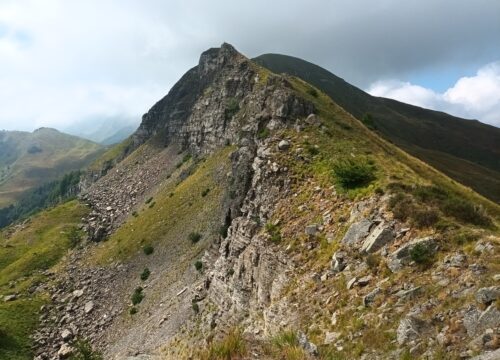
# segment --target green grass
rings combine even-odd
[[[91,262],[102,264],[130,258],[146,244],[157,247],[165,247],[170,242],[176,242],[180,238],[187,239],[189,234],[195,229],[213,228],[218,219],[218,214],[217,210],[220,206],[220,200],[225,188],[224,181],[217,181],[217,177],[221,174],[226,174],[229,169],[229,155],[232,150],[232,147],[225,147],[203,162],[198,164],[192,174],[182,182],[178,183],[178,176],[184,167],[189,167],[193,160],[189,159],[159,188],[154,196],[156,204],[152,209],[145,204],[138,217],[130,216],[122,226],[105,242],[100,244],[96,250]],[[206,188],[212,189],[205,197],[201,198],[199,194]],[[192,246],[191,242],[185,241],[184,247]],[[218,229],[219,224],[214,228]]]
[[[24,132],[8,132],[11,142],[2,142],[3,147],[0,156],[0,208],[11,204],[17,200],[28,190],[57,179],[68,172],[78,170],[86,166],[96,159],[103,151],[102,146],[93,142],[59,132],[52,129],[41,129],[32,133]],[[35,144],[43,151],[32,153],[28,151]]]
[[[0,301],[0,332],[4,335],[0,337],[0,359],[31,359],[32,355],[30,350],[31,342],[29,336],[37,325],[39,309],[47,300],[42,294],[32,296],[26,290],[36,282],[46,281],[45,277],[39,272],[55,266],[73,245],[77,225],[82,217],[89,212],[87,208],[76,201],[72,201],[40,213],[32,218],[31,222],[24,229],[17,232],[9,238],[5,238],[5,231],[0,234],[0,293],[0,297],[13,293],[19,293],[18,299],[11,302]],[[10,282],[14,282],[14,287],[9,286]]]

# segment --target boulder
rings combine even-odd
[[[361,248],[361,252],[372,253],[377,251],[387,244],[393,241],[395,237],[395,234],[392,226],[388,225],[384,223],[379,223],[381,224],[377,225],[364,241]]]
[[[337,332],[326,332],[325,335],[324,345],[329,345],[335,342],[341,335],[341,333]]]
[[[495,360],[500,359],[500,348],[494,351],[485,353],[474,357],[469,360]]]
[[[500,298],[500,286],[492,286],[490,287],[482,288],[477,291],[476,296],[476,300],[480,303],[487,305],[491,304],[493,302],[499,298]]]
[[[418,339],[426,329],[428,326],[426,322],[410,314],[401,320],[397,330],[397,341],[399,345],[403,345],[407,343]]]
[[[60,347],[60,348],[57,353],[57,354],[60,359],[66,359],[70,357],[74,352],[74,348],[73,348],[69,345],[65,343]]]
[[[302,332],[298,332],[298,341],[300,346],[304,349],[306,353],[313,356],[317,356],[319,353],[316,345],[308,340],[307,336]]]
[[[4,301],[7,302],[13,301],[17,299],[17,295],[13,294],[12,295],[8,295],[4,296]]]
[[[86,303],[84,307],[84,311],[87,315],[88,314],[94,309],[94,302],[92,301],[90,301]]]
[[[381,289],[378,287],[377,287],[374,289],[369,293],[363,297],[363,305],[366,307],[370,306],[371,303],[373,303],[377,295],[380,293]]]
[[[318,225],[316,224],[313,224],[306,226],[305,231],[306,235],[313,236],[315,236],[317,234],[318,230]]]
[[[337,272],[337,273],[343,271],[346,266],[346,253],[341,251],[336,251],[332,257],[331,265],[332,269],[332,271]]]
[[[495,303],[492,303],[486,310],[482,312],[472,305],[464,314],[463,323],[467,331],[467,333],[470,337],[474,337],[480,335],[486,330],[490,328],[495,328],[500,326],[500,312],[497,308]]]
[[[290,147],[290,142],[286,140],[281,140],[278,144],[278,148],[279,150],[284,151],[288,150]]]
[[[364,219],[360,221],[355,223],[350,226],[341,242],[347,245],[354,245],[364,239],[368,235],[373,224],[372,220]]]
[[[63,341],[67,342],[72,339],[73,335],[72,331],[68,329],[64,329],[61,333],[61,337],[63,340]]]

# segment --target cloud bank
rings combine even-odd
[[[397,80],[384,80],[378,81],[371,85],[367,90],[371,95],[390,98],[422,107],[446,112],[461,117],[471,119],[477,119],[495,126],[500,127],[500,61],[492,63],[480,68],[474,76],[460,78],[452,87],[441,93],[432,90],[421,86]]]
[[[500,33],[500,2],[496,0],[478,0],[456,5],[456,0],[423,0],[418,2],[351,0],[278,0],[274,1],[186,0],[88,0],[84,1],[50,0],[0,0],[0,128],[31,130],[42,125],[62,128],[87,118],[132,117],[137,119],[162,97],[182,74],[197,63],[199,54],[205,49],[228,42],[250,57],[270,52],[287,54],[300,57],[324,67],[357,86],[367,88],[379,79],[414,79],[417,73],[432,77],[453,68],[452,75],[456,79],[484,65],[500,59],[498,40]],[[449,103],[471,101],[474,94],[454,96],[450,95]],[[483,107],[482,98],[462,108]],[[408,101],[422,101],[416,88],[416,96]]]

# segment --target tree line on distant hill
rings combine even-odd
[[[82,172],[80,171],[74,171],[65,175],[59,180],[53,181],[29,191],[16,203],[0,209],[0,228],[5,227],[15,222],[26,218],[40,210],[56,204],[62,201],[74,197],[78,192],[78,186]]]

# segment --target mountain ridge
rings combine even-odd
[[[380,137],[314,86],[296,77],[275,74],[246,58],[229,44],[203,52],[198,65],[186,73],[171,90],[146,113],[136,134],[98,159],[82,182],[81,200],[66,203],[0,233],[0,275],[0,293],[10,300],[0,304],[0,331],[32,347],[37,360],[54,357],[64,358],[101,353],[104,358],[121,360],[192,359],[209,360],[236,359],[371,359],[467,357],[494,351],[500,314],[496,306],[497,291],[500,207]],[[4,308],[28,306],[29,302],[37,304],[29,312],[31,318],[39,316],[40,323],[18,330],[20,319],[6,319]],[[19,245],[31,237],[38,250],[51,255],[51,263],[33,263],[34,254]],[[61,246],[45,248],[50,234]],[[0,347],[0,356],[13,350]]]
[[[265,54],[253,59],[260,64],[278,73],[288,73],[311,83],[327,94],[337,103],[362,122],[369,115],[369,122],[380,135],[401,147],[413,155],[429,163],[449,176],[497,202],[500,202],[500,129],[476,120],[466,120],[441,112],[403,103],[392,99],[373,97],[323,68],[319,66],[295,57],[278,54]],[[460,175],[463,171],[467,175]],[[472,162],[473,166],[468,165]]]

